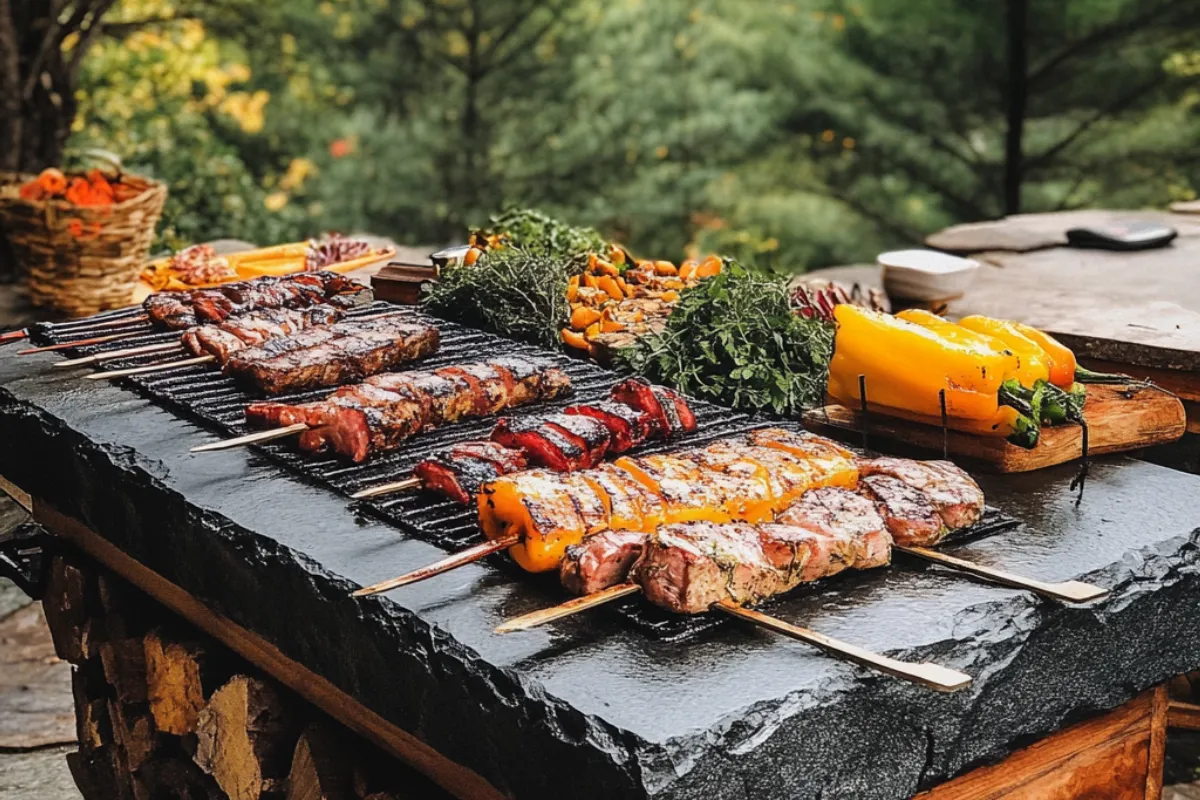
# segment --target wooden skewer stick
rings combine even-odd
[[[502,634],[530,629],[555,620],[570,616],[629,595],[638,593],[642,590],[638,584],[630,582],[620,584],[589,594],[580,596],[558,605],[525,614],[509,620],[496,628],[494,632]]]
[[[351,495],[351,499],[363,499],[407,490],[419,487],[424,483],[420,478],[412,477],[403,480],[379,485],[355,493]]]
[[[0,335],[0,344],[6,344],[8,343],[22,340],[28,337],[28,329],[18,329],[20,330],[11,331]]]
[[[191,448],[189,452],[208,452],[225,450],[261,442],[269,441],[301,433],[309,429],[308,424],[298,423],[284,427],[262,431]]]
[[[83,357],[61,361],[54,364],[54,368],[65,368],[85,365],[95,363],[99,361],[159,352],[166,352],[180,347],[179,342],[169,342],[165,343],[154,344],[137,347],[114,350]]]
[[[439,561],[398,577],[357,590],[352,593],[353,597],[370,596],[424,580],[472,562],[477,561],[493,553],[507,549],[520,543],[523,539],[519,533],[511,536],[485,542],[462,551]]]
[[[125,317],[110,321],[93,324],[86,326],[92,328],[105,328],[118,327],[124,325],[147,321],[150,319],[145,313],[127,317]]]
[[[68,349],[84,345],[99,344],[132,337],[138,335],[137,333],[120,333],[65,342],[47,346],[31,348],[19,351],[17,355],[26,355]]]
[[[714,610],[742,619],[769,630],[812,645],[858,664],[943,692],[954,692],[971,684],[972,678],[967,674],[929,662],[913,663],[896,660],[802,627],[796,626],[779,619],[751,609],[741,607],[725,599],[713,606]]]
[[[916,557],[964,571],[1001,584],[1030,591],[1047,597],[1072,603],[1083,603],[1098,599],[1107,595],[1108,591],[1094,585],[1079,581],[1071,581],[1051,583],[1025,577],[952,556],[927,548],[894,545],[896,549]]]
[[[216,358],[211,355],[206,355],[163,364],[156,364],[111,371],[95,373],[84,376],[86,380],[105,380],[140,374],[150,373],[180,367],[211,363],[215,362]]]

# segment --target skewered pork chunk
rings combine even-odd
[[[919,461],[886,457],[861,460],[859,466],[862,476],[888,475],[923,493],[933,505],[948,529],[959,530],[968,527],[978,521],[982,515],[984,507],[984,497],[982,491],[970,476],[950,461]]]
[[[822,576],[831,575],[850,566],[862,569],[887,565],[890,561],[892,540],[884,521],[871,501],[853,492],[837,488],[819,488],[805,493],[800,501],[775,518],[778,524],[800,527],[831,535],[836,535],[846,542],[851,549],[842,558],[841,551],[835,551],[835,560],[822,572]],[[839,568],[837,560],[844,562]]]
[[[874,502],[895,542],[904,546],[934,546],[945,536],[948,530],[933,504],[924,493],[889,475],[877,474],[863,478],[860,482],[860,492]]]
[[[161,329],[179,330],[206,323],[219,323],[232,316],[269,308],[287,308],[296,309],[327,302],[344,308],[369,301],[372,295],[368,288],[336,273],[323,271],[280,277],[269,276],[183,292],[160,292],[150,296],[142,304],[152,324]]]
[[[523,453],[490,441],[471,441],[454,445],[448,452],[436,454],[418,463],[413,471],[415,476],[421,479],[425,487],[462,504],[470,503],[484,484],[501,476],[526,469],[527,463]]]
[[[620,383],[612,389],[611,396],[614,401],[625,404],[648,415],[654,432],[664,438],[694,431],[696,427],[696,418],[686,402],[678,393],[664,387],[653,385],[641,378],[631,378]]]
[[[560,569],[560,580],[567,590],[579,595],[590,594],[626,581],[631,567],[642,554],[647,536],[644,532],[633,530],[606,530],[587,537],[581,542],[567,548]]]
[[[282,309],[267,309],[228,319],[223,322],[203,325],[189,329],[181,337],[182,345],[195,356],[211,355],[220,363],[224,364],[233,353],[254,346],[258,346],[271,339],[287,337],[302,330],[331,324],[340,320],[344,314],[341,310],[326,304],[319,304],[302,310]]]
[[[437,350],[440,341],[437,328],[408,321],[405,314],[394,314],[360,321],[344,322],[325,327],[309,329],[284,339],[272,339],[259,346],[245,349],[234,354],[224,365],[225,373],[240,383],[247,384],[267,394],[279,394],[342,384],[358,380],[429,355]]]
[[[594,404],[574,406],[566,408],[564,413],[589,417],[597,420],[607,428],[610,434],[609,453],[621,454],[644,442],[651,434],[651,423],[648,415],[623,403],[611,401],[602,401]]]
[[[493,440],[507,447],[523,450],[532,463],[559,472],[566,472],[593,467],[602,461],[610,440],[607,428],[599,422],[588,417],[556,413],[545,417],[510,420],[500,419],[491,435]]]
[[[277,427],[302,422],[311,428],[300,436],[299,447],[308,452],[333,451],[356,462],[364,461],[372,452],[393,449],[402,441],[424,429],[481,415],[480,408],[492,408],[493,400],[479,403],[475,392],[484,391],[478,382],[472,383],[465,378],[461,368],[447,368],[431,371],[416,371],[375,376],[360,384],[343,387],[322,401],[295,405],[268,402],[251,404],[246,411],[247,422],[253,427]],[[524,361],[519,367],[520,380],[516,379],[510,370],[493,361],[497,381],[505,387],[508,408],[533,401],[552,399],[571,390],[570,377],[557,369],[543,364],[533,367]]]

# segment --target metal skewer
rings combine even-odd
[[[180,347],[180,342],[170,342],[159,344],[154,344],[137,347],[114,350],[83,357],[61,361],[54,364],[53,368],[65,368],[85,365],[99,362],[99,361],[158,352],[167,352]]]
[[[26,349],[16,353],[21,356],[45,352],[63,350],[81,346],[115,341],[136,336],[141,334],[134,332],[127,333],[113,334],[59,343],[51,345]]]
[[[520,543],[522,539],[520,533],[499,539],[485,542],[401,576],[353,591],[351,597],[363,597],[377,594],[427,579],[481,559],[493,553],[507,549]]]
[[[211,363],[215,363],[216,359],[213,355],[206,355],[163,364],[157,364],[111,371],[94,373],[84,376],[88,380],[105,380],[140,374],[151,373],[180,367]]]
[[[198,446],[191,448],[189,452],[210,452],[231,449],[251,444],[268,441],[302,433],[310,428],[305,423],[298,423],[286,427],[268,430]]]

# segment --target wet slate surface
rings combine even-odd
[[[475,565],[377,599],[351,600],[347,591],[425,563],[443,552],[373,518],[357,515],[346,499],[287,474],[251,450],[191,456],[186,449],[211,435],[126,391],[49,374],[50,355],[17,359],[8,347],[0,355],[0,473],[81,520],[136,558],[348,692],[372,709],[514,796],[601,798],[901,798],[1004,754],[1064,725],[1120,703],[1169,676],[1200,666],[1200,629],[1192,620],[1200,595],[1196,530],[1200,523],[1200,478],[1117,456],[1096,461],[1081,508],[1067,488],[1075,468],[983,480],[991,502],[1028,523],[1024,528],[956,546],[953,551],[1044,579],[1086,578],[1113,590],[1110,599],[1072,609],[903,560],[889,570],[841,577],[777,604],[775,614],[902,658],[932,658],[976,676],[969,690],[945,696],[845,664],[770,634],[733,625],[680,644],[653,642],[603,611],[521,635],[496,636],[491,629],[505,618],[561,599],[550,582],[520,581],[491,564]]]

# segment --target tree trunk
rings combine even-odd
[[[15,171],[19,168],[22,135],[20,52],[15,20],[12,11],[10,0],[0,0],[0,170]]]
[[[1024,169],[1023,158],[1023,131],[1027,102],[1027,40],[1028,0],[1007,0],[1008,69],[1009,77],[1007,84],[1007,125],[1005,145],[1004,196],[1004,215],[1019,214],[1021,209],[1021,193]]]

